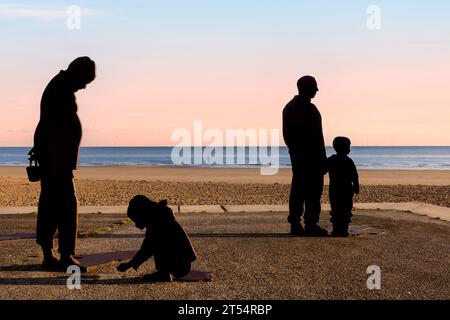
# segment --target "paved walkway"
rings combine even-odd
[[[375,210],[394,210],[404,212],[410,212],[446,221],[450,221],[450,208],[443,207],[417,202],[405,202],[403,203],[355,203],[354,206],[356,210],[364,210],[368,209]],[[288,205],[196,205],[190,206],[170,206],[175,213],[221,213],[260,212],[277,212],[288,211]],[[109,214],[122,214],[127,211],[127,206],[85,206],[78,209],[80,214],[100,213]],[[0,207],[0,215],[5,214],[28,214],[37,212],[37,207]],[[323,210],[330,210],[329,204],[323,204]]]
[[[123,274],[116,271],[117,262],[98,266],[82,277],[80,290],[69,290],[66,286],[68,274],[43,272],[40,268],[39,248],[32,239],[0,241],[0,299],[241,299],[277,299],[286,300],[309,299],[447,299],[450,295],[450,224],[445,221],[404,211],[382,210],[356,210],[353,222],[355,226],[373,225],[383,229],[383,233],[363,235],[344,239],[330,238],[308,238],[292,237],[287,234],[286,212],[230,212],[243,210],[224,206],[228,212],[187,214],[179,213],[176,217],[189,234],[199,258],[193,265],[195,270],[212,272],[214,278],[211,282],[156,284],[143,283],[138,277],[154,270],[152,258],[137,271],[130,270]],[[125,214],[99,214],[95,212],[80,216],[80,229],[89,236],[78,239],[78,253],[83,254],[135,250],[141,245],[143,233],[131,224],[123,222]],[[12,215],[5,214],[0,216],[0,233],[22,232],[33,231],[36,217],[32,214]],[[367,268],[373,265],[379,266],[381,271],[381,290],[368,290],[367,285]],[[329,225],[327,212],[323,212],[320,224],[324,226]]]

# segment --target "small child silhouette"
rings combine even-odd
[[[185,277],[191,270],[191,264],[196,258],[195,252],[187,235],[181,226],[175,219],[173,212],[167,205],[167,200],[163,200],[157,203],[141,195],[137,195],[130,201],[127,213],[128,217],[135,223],[136,227],[142,230],[146,228],[145,238],[141,248],[129,262],[120,264],[116,269],[122,273],[131,268],[137,269],[142,264],[152,256],[154,256],[156,271],[155,273],[144,275],[143,279],[147,281],[158,282],[168,282],[172,281],[172,275],[177,278]]]
[[[333,146],[336,152],[336,154],[328,158],[328,166],[330,182],[329,187],[329,195],[331,207],[331,221],[333,224],[333,229],[332,236],[342,237],[346,237],[349,235],[348,230],[349,223],[351,222],[353,202],[353,195],[359,193],[359,180],[357,170],[355,165],[351,158],[349,157],[351,142],[349,138],[345,137],[336,137],[333,142]]]

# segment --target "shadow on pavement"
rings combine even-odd
[[[69,275],[64,276],[48,277],[25,277],[21,278],[17,277],[11,278],[0,278],[0,285],[21,285],[25,286],[34,285],[61,285],[66,286]],[[81,275],[81,285],[91,284],[100,285],[117,285],[140,284],[152,284],[144,281],[141,277],[129,278],[103,279],[99,279],[98,277],[86,275],[87,276]]]
[[[189,237],[194,238],[275,238],[294,237],[287,233],[188,233]],[[137,238],[143,238],[145,234],[102,234],[98,235],[95,235],[90,238],[114,239]]]
[[[47,271],[43,269],[41,264],[37,264],[19,265],[15,264],[15,265],[4,266],[0,266],[0,272],[16,272],[14,271],[21,272],[35,272],[39,271],[43,272],[47,272]]]

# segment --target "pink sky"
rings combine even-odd
[[[192,131],[194,120],[202,121],[204,129],[215,128],[224,131],[228,129],[281,129],[281,111],[285,104],[296,94],[295,82],[296,78],[292,75],[281,79],[256,77],[245,75],[237,79],[233,74],[211,75],[203,74],[197,77],[178,78],[179,88],[174,92],[172,79],[164,78],[133,76],[122,81],[118,89],[111,89],[116,83],[101,76],[84,91],[77,93],[80,117],[84,127],[83,146],[105,145],[116,146],[134,145],[139,146],[162,145],[172,145],[171,136],[174,129],[185,128]],[[320,91],[314,102],[322,113],[326,143],[330,145],[334,136],[345,135],[351,138],[354,145],[450,145],[448,123],[450,116],[450,98],[446,77],[450,72],[450,68],[435,68],[421,69],[392,69],[362,70],[344,73],[317,75]],[[38,119],[41,89],[36,86],[20,93],[8,87],[8,96],[14,97],[15,112],[3,113],[0,146],[23,146],[31,144],[33,131]]]
[[[128,6],[109,15],[110,5],[89,12],[107,12],[102,15],[90,17],[80,31],[66,31],[64,21],[30,20],[0,19],[3,57],[0,63],[0,146],[30,146],[39,116],[39,103],[42,92],[49,80],[77,56],[90,55],[97,63],[98,78],[85,91],[77,93],[79,113],[84,129],[82,146],[155,146],[174,145],[170,134],[181,127],[193,130],[193,121],[202,121],[205,129],[281,129],[281,113],[284,106],[296,93],[296,81],[301,75],[310,74],[317,78],[320,91],[314,102],[322,113],[324,132],[327,146],[337,134],[351,137],[353,145],[450,145],[450,100],[449,23],[445,11],[417,5],[407,15],[400,4],[383,4],[383,28],[377,32],[366,29],[366,7],[355,1],[340,5],[307,5],[298,1],[285,3],[286,8],[267,4],[260,7],[244,6],[236,1],[221,4],[220,10],[211,4],[198,11],[192,10],[181,3],[177,10],[158,2],[159,10],[138,10]],[[31,5],[24,10],[41,10]],[[54,7],[55,12],[64,12],[64,8]]]

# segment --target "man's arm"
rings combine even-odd
[[[41,149],[42,151],[42,124],[40,120],[35,130],[32,149],[29,151],[28,155],[30,156],[30,160],[39,160],[39,154]]]
[[[304,126],[308,128],[306,136],[304,137],[308,136],[308,140],[304,142],[309,145],[308,149],[315,162],[319,165],[322,170],[323,174],[327,174],[327,158],[324,137],[323,135],[322,120],[321,114],[315,105],[311,103],[311,107],[307,109],[308,111],[307,115],[308,121]]]
[[[290,148],[291,145],[292,147],[292,131],[290,122],[288,117],[289,117],[286,107],[283,111],[282,120],[283,136],[285,144]]]

